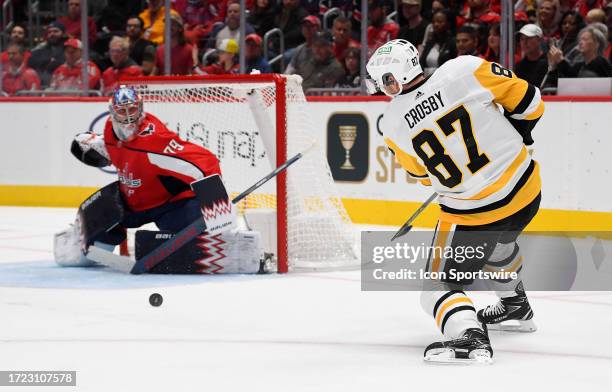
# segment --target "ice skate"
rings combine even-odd
[[[515,296],[503,298],[500,298],[497,304],[487,306],[485,309],[479,310],[477,314],[478,320],[487,326],[489,330],[496,331],[521,332],[534,332],[538,329],[533,321],[533,312],[521,284],[517,288]]]
[[[480,364],[484,365],[493,363],[493,351],[486,331],[476,328],[469,328],[460,338],[452,340],[432,343],[425,349],[424,356],[424,361],[446,364]]]

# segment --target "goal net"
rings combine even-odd
[[[236,75],[193,77],[162,77],[131,79],[127,83],[135,87],[144,100],[145,110],[156,116],[184,139],[203,146],[213,152],[220,159],[223,179],[233,198],[292,156],[307,149],[316,142],[299,76],[273,75]],[[274,218],[273,237],[269,246],[278,259],[278,269],[281,273],[291,269],[330,269],[359,265],[358,259],[356,235],[345,209],[338,195],[325,157],[320,146],[316,146],[287,170],[237,204],[237,209],[248,221],[262,213]]]

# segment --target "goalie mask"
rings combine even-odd
[[[118,138],[123,141],[128,141],[133,139],[138,130],[140,124],[144,116],[142,99],[131,86],[120,85],[114,92],[110,101],[109,108],[114,131]]]
[[[416,48],[410,42],[401,39],[397,39],[388,42],[376,50],[368,62],[366,66],[368,74],[365,81],[369,95],[378,92],[382,92],[391,97],[397,96],[403,89],[403,85],[407,84],[424,72],[419,64],[419,54]]]

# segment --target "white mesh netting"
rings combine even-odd
[[[221,162],[222,174],[229,191],[234,197],[267,174],[276,167],[276,86],[274,82],[208,83],[204,81],[187,81],[139,82],[134,84],[145,101],[145,110],[157,116],[184,139],[201,145],[215,153]],[[357,237],[344,207],[338,195],[325,157],[318,145],[287,170],[287,236],[288,262],[290,268],[325,269],[358,266]],[[315,142],[300,77],[287,77],[286,100],[286,124],[287,158],[305,150]],[[275,180],[272,180],[238,204],[239,211],[256,208],[276,208],[277,197]]]

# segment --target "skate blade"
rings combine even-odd
[[[490,365],[494,362],[488,350],[475,350],[470,353],[470,358],[457,358],[456,355],[455,350],[451,349],[435,349],[429,351],[424,357],[424,361],[432,364],[453,365]]]
[[[511,321],[495,324],[486,324],[489,331],[503,332],[524,333],[532,333],[537,331],[537,327],[533,321],[534,320],[515,320]]]

